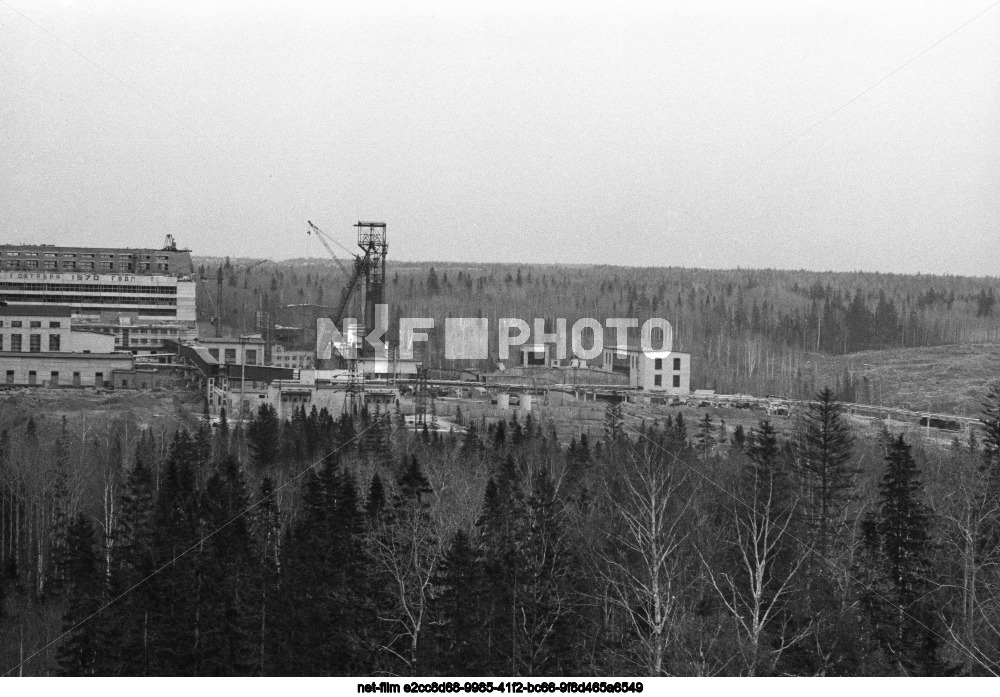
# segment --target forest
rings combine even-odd
[[[544,318],[550,331],[555,318],[565,318],[570,326],[579,318],[635,317],[641,322],[653,316],[672,322],[675,349],[697,356],[692,366],[692,389],[705,388],[727,393],[776,394],[808,399],[818,388],[809,354],[840,355],[861,351],[1000,341],[1000,309],[996,308],[997,278],[738,269],[632,268],[602,266],[393,263],[388,263],[386,295],[390,310],[390,327],[397,327],[400,316],[433,317],[438,327],[446,317],[488,317],[493,328],[500,317]],[[265,315],[280,326],[300,329],[285,331],[278,341],[313,349],[316,317],[335,314],[347,277],[331,262],[300,260],[260,264],[246,260],[195,258],[199,279],[198,314],[206,330],[214,317],[221,317],[224,332],[260,331]],[[436,368],[496,367],[498,353],[494,336],[489,360],[478,366],[446,360],[441,337],[431,333],[429,344],[417,346],[425,366]],[[348,316],[359,317],[357,308],[349,304]]]
[[[884,431],[875,441],[856,436],[831,389],[822,389],[786,438],[765,418],[752,428],[732,430],[706,415],[691,424],[678,414],[661,420],[627,418],[620,405],[607,405],[602,438],[559,444],[550,425],[514,411],[508,419],[469,421],[462,435],[430,428],[407,429],[398,410],[334,414],[302,410],[283,424],[266,404],[247,426],[222,420],[218,428],[137,428],[126,420],[94,425],[24,413],[0,432],[0,673],[7,675],[720,676],[820,675],[825,676],[996,675],[1000,670],[1000,390],[997,383],[984,401],[980,427],[945,448]]]

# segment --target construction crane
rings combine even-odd
[[[347,307],[354,295],[355,289],[365,270],[365,264],[361,257],[353,253],[330,236],[309,220],[307,234],[315,233],[316,238],[321,242],[333,260],[344,273],[348,280],[343,291],[340,303],[336,308],[336,312],[331,315],[334,325],[340,325]],[[354,259],[354,267],[353,272],[346,267],[334,251],[330,244],[331,242],[347,252]]]
[[[311,235],[314,231],[316,237],[323,245],[331,257],[338,266],[347,276],[351,275],[349,271],[336,254],[330,245],[330,241],[344,249],[349,255],[353,256],[352,252],[332,238],[310,221],[307,221],[310,229],[306,233]]]

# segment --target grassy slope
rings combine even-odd
[[[867,377],[872,386],[872,402],[918,410],[926,410],[929,402],[934,412],[974,415],[980,411],[980,404],[989,384],[1000,379],[1000,343],[949,345],[934,347],[863,352],[842,356],[809,356],[816,363],[817,387],[826,384],[835,385],[838,376],[843,376],[846,367],[850,370],[861,401],[862,397],[862,378]]]

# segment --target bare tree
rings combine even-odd
[[[429,608],[432,598],[432,580],[445,550],[435,522],[418,499],[394,506],[392,511],[381,515],[374,525],[374,532],[371,536],[371,557],[388,581],[392,602],[391,608],[379,608],[379,618],[390,626],[389,640],[380,647],[403,662],[410,673],[416,673],[420,641],[427,626]]]
[[[641,649],[637,662],[647,675],[660,676],[669,673],[664,658],[675,639],[681,605],[680,600],[684,584],[682,550],[687,541],[689,526],[684,525],[692,502],[691,493],[685,490],[685,479],[648,452],[638,453],[633,450],[617,463],[614,472],[605,472],[605,487],[615,493],[615,507],[607,523],[606,544],[593,555],[595,575],[603,581],[607,593],[606,600],[623,614]]]
[[[797,582],[798,573],[808,557],[808,550],[794,539],[791,529],[794,505],[778,505],[781,498],[776,490],[775,478],[767,478],[759,484],[757,495],[748,501],[738,500],[732,508],[731,545],[735,550],[736,559],[732,570],[719,570],[699,551],[711,585],[733,619],[742,649],[746,675],[755,676],[772,672],[784,651],[808,635],[809,627],[791,631],[782,611]]]

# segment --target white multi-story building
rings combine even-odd
[[[602,355],[603,368],[608,371],[627,372],[630,386],[649,391],[658,391],[670,394],[690,394],[690,354],[667,350],[661,350],[645,352],[637,347],[626,346],[621,348],[611,347],[604,348]],[[618,356],[619,350],[624,356]]]
[[[196,285],[190,251],[177,249],[169,237],[163,249],[61,247],[46,245],[0,245],[0,300],[9,304],[57,305],[71,309],[75,327],[87,327],[112,336],[116,350],[139,354],[153,353],[162,348],[164,339],[183,340],[196,334]]]

